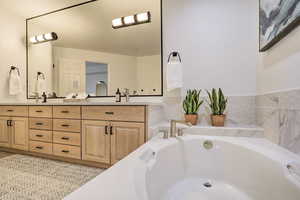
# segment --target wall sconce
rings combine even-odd
[[[172,52],[171,52],[168,57],[168,64],[180,64],[182,62],[179,52],[174,52],[176,51]]]
[[[50,32],[52,33],[41,34],[43,35],[34,36],[29,39],[31,43],[36,44],[46,42],[57,40],[58,38],[57,34],[54,32]]]
[[[112,26],[114,29],[123,28],[121,27],[126,27],[134,25],[142,24],[146,23],[150,23],[151,21],[151,14],[148,10],[148,12],[141,13],[129,16],[118,18],[112,20]]]

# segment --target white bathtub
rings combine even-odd
[[[164,140],[162,139],[151,141],[144,145],[132,154],[66,198],[67,200],[84,199],[127,200],[251,200],[300,200],[300,160],[298,156],[281,148],[263,139],[211,136],[185,136],[180,138]],[[210,141],[214,144],[212,149],[205,149],[203,145],[204,141]]]

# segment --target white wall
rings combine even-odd
[[[102,63],[108,65],[108,83],[109,87],[108,94],[109,96],[114,95],[118,87],[121,89],[126,88],[135,89],[137,80],[136,79],[136,57],[114,54],[106,53],[91,51],[75,49],[56,47],[54,47],[54,51],[55,59],[68,59],[76,61],[85,62],[87,61],[92,62]]]
[[[299,41],[300,37],[300,27],[298,27],[294,30],[282,40],[269,50],[266,52],[259,54],[259,64],[257,70],[257,90],[259,94],[263,94],[273,92],[282,91],[300,88],[300,45]]]
[[[258,43],[258,15],[258,1],[247,0],[168,0],[164,1],[164,28],[165,60],[170,50],[178,50],[181,54],[183,62],[184,72],[184,88],[202,88],[223,87],[226,95],[252,95],[256,93],[256,74]]]
[[[52,88],[53,78],[53,74],[52,47],[51,43],[47,42],[47,43],[36,44],[32,45],[29,46],[28,65],[31,66],[28,70],[28,77],[29,89],[30,93],[35,92],[36,92],[37,71],[38,72],[42,72],[45,76],[45,85],[46,93],[50,93],[54,90]]]
[[[1,76],[0,83],[0,101],[21,101],[25,100],[26,96],[26,61],[25,48],[26,50],[24,39],[25,41],[25,22],[22,18],[12,14],[8,12],[4,9],[1,9],[0,16],[1,31],[0,32],[0,72]],[[13,65],[20,68],[20,70],[24,91],[21,95],[15,96],[8,96],[8,81],[10,66]]]
[[[137,84],[137,88],[140,94],[150,94],[152,95],[157,94],[161,94],[161,64],[160,55],[152,55],[154,56],[149,56],[137,57],[137,59],[136,64],[137,62],[136,70]],[[141,93],[141,89],[145,90],[143,91],[145,92]],[[154,88],[157,91],[153,91]]]
[[[173,50],[178,50],[182,55],[184,70],[184,88],[201,88],[222,87],[227,95],[251,95],[256,93],[256,68],[258,61],[257,57],[258,45],[258,1],[247,0],[163,0],[163,13],[164,19],[163,23],[164,39],[164,66],[166,66],[167,55]],[[1,35],[2,40],[0,48],[1,70],[8,71],[8,65],[13,64],[21,65],[23,72],[23,81],[25,85],[25,46],[22,40],[25,35],[25,24],[24,19],[9,15],[1,11],[1,19],[2,24]],[[7,92],[0,96],[0,100],[7,100],[6,96]],[[1,83],[2,92],[8,87]],[[26,99],[24,94],[21,99]]]

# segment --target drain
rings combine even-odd
[[[207,182],[202,185],[207,188],[213,187],[212,186],[212,184],[208,182]]]

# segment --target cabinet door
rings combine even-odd
[[[111,137],[111,164],[113,164],[124,158],[126,156],[135,150],[145,142],[145,136],[144,123],[119,122],[112,122],[111,124],[112,128]]]
[[[105,163],[109,164],[110,162],[110,136],[108,133],[109,123],[104,121],[95,121],[85,120],[83,121],[82,122],[82,159],[88,161],[92,161]]]
[[[11,143],[11,147],[16,149],[28,151],[29,146],[28,142],[29,138],[28,123],[28,118],[19,118],[13,117],[12,119],[11,136],[12,136]]]
[[[10,118],[4,117],[0,117],[0,146],[3,147],[10,147],[10,129],[8,125],[8,120],[10,120]]]

